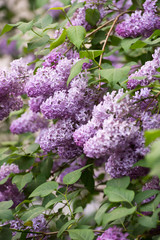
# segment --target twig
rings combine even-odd
[[[110,29],[107,34],[105,41],[103,45],[102,50],[103,51],[101,55],[100,54],[99,65],[101,66],[103,55],[107,42],[110,35],[115,25],[119,18],[119,17],[128,12],[129,11],[125,11],[125,12],[120,13],[114,20],[112,25]],[[99,82],[99,90],[101,87],[101,82]],[[99,75],[99,81],[100,79],[100,73]]]
[[[119,14],[117,17],[110,20],[106,22],[100,26],[90,33],[89,32],[86,36],[86,38],[91,36],[91,35],[95,33],[101,29],[106,26],[110,23],[113,22],[118,16],[118,18],[126,13],[133,12],[132,10],[128,10],[126,11],[125,11]]]
[[[79,184],[73,184],[73,187],[82,189],[86,189],[83,185]],[[95,188],[95,191],[99,192],[103,192],[104,188]],[[61,182],[57,182],[59,185],[65,186],[67,185]]]

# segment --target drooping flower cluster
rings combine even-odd
[[[83,72],[79,73],[67,86],[67,82],[71,68],[74,64],[80,60],[77,53],[71,52],[72,58],[69,54],[67,57],[62,56],[57,48],[47,55],[44,59],[43,67],[38,69],[35,75],[32,75],[26,84],[25,89],[27,94],[30,98],[29,103],[30,108],[33,112],[26,113],[12,123],[10,128],[13,133],[21,134],[28,131],[33,132],[37,131],[40,127],[42,129],[36,141],[45,152],[53,151],[57,151],[61,159],[71,159],[82,154],[82,148],[76,145],[73,140],[72,134],[78,126],[87,122],[93,108],[94,104],[102,93],[95,88],[88,88],[87,84],[88,84],[87,68],[90,67],[90,64],[83,64]],[[59,119],[54,125],[52,122],[48,128],[46,123],[43,118],[40,117],[40,111],[46,119]]]
[[[148,99],[145,101],[137,101],[137,99],[142,99],[146,96],[149,96],[150,91],[148,89],[144,89],[136,93],[136,97],[132,99],[128,97],[126,97],[118,103],[118,99],[123,95],[123,91],[121,88],[118,93],[115,92],[109,93],[105,96],[103,101],[98,105],[94,107],[91,120],[87,124],[83,125],[76,130],[73,134],[74,140],[78,146],[84,147],[82,148],[87,157],[99,159],[105,157],[106,159],[106,163],[105,168],[107,173],[108,173],[113,177],[119,177],[125,175],[130,175],[135,176],[131,168],[133,164],[144,157],[148,150],[144,145],[143,129],[144,130],[156,127],[160,127],[159,121],[157,115],[153,115],[153,121],[151,117],[150,110],[154,108],[156,105],[151,106],[145,111],[146,107],[148,103]],[[135,121],[140,118],[142,122],[141,124]],[[152,123],[147,123],[149,118]],[[138,171],[136,167],[136,176]],[[157,124],[155,126],[155,120]],[[146,172],[144,170],[144,175]],[[142,127],[142,130],[139,128]]]
[[[12,62],[11,61],[11,66],[10,71],[6,72],[1,70],[0,73],[0,120],[2,120],[9,115],[10,111],[17,110],[18,110],[23,107],[23,103],[20,97],[18,97],[25,93],[24,89],[25,83],[28,81],[29,77],[32,73],[32,70],[28,71],[28,67],[26,62],[21,58]]]
[[[21,117],[13,121],[10,127],[11,132],[15,134],[19,134],[29,132],[35,133],[34,132],[38,131],[38,129],[46,128],[48,125],[48,124],[47,120],[42,117],[39,113],[37,113],[30,111],[28,111],[21,115]]]
[[[97,240],[126,240],[129,238],[127,238],[129,234],[127,233],[123,233],[121,228],[119,228],[115,226],[108,228],[102,235],[97,238]]]
[[[28,230],[32,232],[34,231],[35,232],[47,232],[48,230],[46,219],[45,219],[43,214],[40,214],[39,216],[32,219],[31,221],[31,225],[29,226],[25,226],[24,223],[21,219],[16,218],[16,220],[11,220],[4,223],[4,225],[6,224],[10,224],[10,228],[18,230],[23,230],[21,231]],[[31,238],[32,237],[37,236],[37,235],[33,233],[29,233],[28,232],[27,237]],[[16,232],[12,232],[12,236],[15,236]],[[45,239],[47,239],[47,237],[42,238]]]
[[[13,185],[10,178],[8,178],[5,183],[0,185],[0,202],[3,201],[7,201],[12,200],[13,202],[13,207],[17,206],[20,202],[24,200],[24,196],[23,193],[19,192],[19,191],[14,183]],[[4,163],[0,168],[0,180],[2,180],[4,179],[12,173],[19,173],[19,169],[17,165],[13,164],[6,164]]]
[[[160,79],[154,76],[155,75],[160,73],[156,69],[160,67],[160,48],[157,48],[152,56],[154,60],[148,61],[137,71],[129,76],[128,79],[127,87],[130,89],[134,89],[137,85],[145,86],[156,80]]]
[[[156,6],[157,0],[146,0],[144,4],[143,3],[144,12],[140,11],[142,10],[137,10],[129,16],[127,15],[124,21],[121,23],[117,25],[116,30],[117,34],[123,37],[134,37],[141,36],[141,35],[146,37],[150,36],[153,32],[154,30],[159,29],[160,29],[160,17],[156,14],[157,8]]]

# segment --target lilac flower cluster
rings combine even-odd
[[[33,226],[25,226],[23,221],[20,219],[16,218],[16,220],[11,220],[4,223],[3,225],[10,224],[10,228],[18,230],[24,230],[22,231],[28,230],[32,232],[32,231],[39,232],[46,232],[48,231],[48,227],[46,226],[47,224],[46,220],[43,214],[41,214],[37,217],[33,218],[31,224]],[[28,233],[27,236],[29,238],[33,237],[34,239],[34,236],[38,236],[36,234],[32,233]],[[15,236],[16,232],[12,232],[12,236]],[[47,239],[47,237],[45,237],[42,239]]]
[[[15,40],[10,42],[11,43],[7,44],[7,38],[5,37],[1,39],[0,42],[0,54],[2,55],[6,55],[4,54],[10,55],[14,57],[18,56],[19,52],[16,46],[16,42]]]
[[[59,49],[57,48],[47,55],[44,59],[43,67],[38,69],[35,75],[30,78],[26,85],[26,91],[29,97],[30,97],[29,104],[31,110],[37,113],[39,112],[43,113],[44,117],[48,119],[60,119],[54,124],[50,124],[50,128],[44,128],[40,133],[36,140],[44,151],[57,151],[61,159],[71,159],[82,154],[82,148],[78,146],[74,143],[72,135],[76,128],[81,124],[86,123],[90,115],[95,102],[99,97],[102,91],[97,91],[96,88],[88,88],[87,84],[88,82],[87,69],[90,65],[83,65],[83,69],[84,71],[79,74],[70,82],[69,86],[67,86],[67,80],[69,76],[71,68],[79,59],[78,54],[73,52],[71,56],[64,57],[59,53]],[[15,124],[14,121],[11,126],[11,132],[20,133],[22,129],[26,128],[24,122],[32,122],[26,118],[22,116],[22,120],[17,119]],[[29,124],[30,129],[32,124]],[[21,124],[23,119],[23,125]]]
[[[155,176],[153,178],[143,186],[142,191],[151,190],[152,189],[159,190],[160,192],[160,185],[159,178]],[[153,200],[154,198],[155,200],[155,196],[153,196],[143,201],[143,203],[147,203]]]
[[[5,72],[1,70],[0,73],[0,120],[2,120],[9,115],[10,111],[17,110],[18,110],[23,107],[23,102],[19,96],[23,94],[24,94],[24,87],[26,82],[28,81],[29,77],[32,73],[32,70],[28,71],[28,67],[26,62],[21,58],[17,60],[14,60],[11,64],[10,70],[11,71]]]
[[[146,96],[149,96],[150,91],[146,89],[136,92],[136,96],[132,99],[128,96],[118,103],[118,99],[123,95],[123,91],[121,88],[118,93],[115,92],[109,93],[105,96],[103,101],[101,103],[94,107],[91,120],[89,120],[87,124],[80,126],[73,134],[74,140],[78,146],[83,147],[83,151],[87,157],[100,159],[105,157],[106,161],[105,168],[106,172],[110,174],[112,178],[119,177],[126,175],[137,176],[139,169],[142,173],[142,168],[135,168],[136,175],[131,167],[132,167],[134,163],[141,159],[145,156],[149,149],[145,147],[144,143],[143,130],[157,127],[158,129],[160,126],[159,119],[157,115],[153,115],[151,118],[151,111],[156,105],[151,106],[144,112],[148,99],[145,101],[136,101],[142,99]],[[141,119],[142,123],[135,121],[139,118]],[[147,169],[144,169],[144,175],[147,171]]]
[[[153,76],[160,73],[157,70],[158,67],[160,67],[160,48],[157,48],[152,56],[154,60],[148,61],[138,70],[134,73],[129,76],[128,79],[127,87],[130,89],[134,89],[137,85],[145,86],[158,79],[159,78]],[[141,79],[138,79],[139,78]]]
[[[48,125],[48,124],[47,120],[42,117],[39,113],[31,112],[33,111],[28,111],[21,115],[21,117],[17,119],[12,122],[10,128],[11,132],[15,134],[19,134],[29,132],[35,133],[34,132],[38,131],[38,129],[46,128]]]
[[[50,0],[49,3],[44,6],[47,10],[51,8],[62,7],[64,6],[62,2],[57,0]],[[55,19],[56,18],[60,15],[61,11],[62,10],[49,10],[48,12],[51,17]]]
[[[13,207],[17,206],[20,202],[24,200],[24,196],[23,193],[19,192],[19,191],[14,183],[13,185],[10,178],[8,178],[6,182],[4,184],[0,185],[0,202],[3,201],[5,201],[12,200],[14,204],[13,204],[12,208]],[[0,168],[0,180],[2,180],[8,176],[12,173],[19,173],[19,169],[17,165],[13,164],[6,164],[4,163]]]
[[[144,4],[143,3],[144,12],[137,10],[129,16],[127,15],[124,21],[123,22],[118,24],[116,28],[116,30],[117,34],[123,37],[133,37],[142,36],[140,35],[147,37],[151,35],[155,29],[160,29],[160,18],[156,13],[157,9],[156,6],[157,0],[146,0]],[[152,18],[152,22],[151,20]]]
[[[115,226],[108,228],[102,235],[97,238],[97,240],[126,240],[129,238],[127,238],[129,234],[127,233],[123,233],[121,228],[119,228]]]

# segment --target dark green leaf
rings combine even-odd
[[[94,59],[102,54],[104,52],[101,50],[84,50],[79,52],[80,56],[80,58],[84,58],[85,57],[93,60]]]
[[[90,164],[86,166],[74,171],[69,173],[64,176],[63,181],[66,185],[73,184],[78,181],[81,176],[83,170],[87,168],[93,164]]]
[[[3,221],[8,220],[12,220],[13,218],[12,210],[8,209],[0,209],[0,219],[5,220]]]
[[[136,207],[133,207],[129,209],[124,207],[119,207],[108,213],[103,216],[103,226],[107,225],[108,223],[113,221],[127,216],[132,214],[136,211]]]
[[[72,26],[68,28],[67,29],[67,36],[68,38],[71,42],[72,43],[79,49],[86,35],[86,31],[84,27],[80,26]]]
[[[100,18],[100,14],[98,10],[96,9],[92,9],[88,8],[87,10],[86,8],[86,12],[85,19],[91,26],[95,26],[96,25]]]
[[[107,186],[111,187],[115,188],[113,187],[120,188],[118,187],[123,188],[124,188],[124,189],[128,187],[130,183],[130,178],[127,176],[120,178],[112,179],[108,181],[107,182]]]
[[[97,211],[95,216],[95,220],[98,225],[100,225],[102,223],[103,217],[105,213],[111,205],[111,203],[106,203],[102,205]]]
[[[94,238],[94,234],[92,230],[88,229],[82,229],[84,230],[76,229],[71,229],[73,230],[68,230],[70,238],[73,240],[93,240]]]
[[[11,240],[12,238],[12,232],[9,228],[5,227],[2,227],[1,231],[0,229],[0,240]]]
[[[85,63],[89,63],[89,59],[86,58],[86,59],[79,60],[71,69],[71,71],[67,81],[67,86],[68,86],[72,79],[75,77],[81,72],[83,64]]]
[[[27,211],[22,215],[21,219],[26,222],[33,219],[34,218],[38,216],[46,210],[42,207],[40,206],[36,206],[38,207],[35,207]]]
[[[39,148],[39,144],[35,143],[32,143],[34,144],[30,144],[25,150],[26,155],[27,154],[31,154],[35,153],[38,149]]]
[[[133,49],[143,48],[143,47],[147,45],[148,44],[140,40],[137,41],[133,44],[132,45],[130,48]]]
[[[118,68],[114,68],[102,70],[97,71],[100,73],[101,77],[105,78],[106,79],[110,82],[111,85],[115,85],[118,82],[120,82],[127,79],[129,71],[130,71],[130,67],[128,66],[124,66],[126,67]]]
[[[48,195],[58,188],[58,183],[57,183],[53,181],[49,181],[51,182],[46,182],[37,187],[30,195],[29,197],[31,198],[32,197],[39,196],[43,197]]]
[[[76,220],[71,220],[69,221],[62,226],[59,231],[57,235],[58,238],[62,235],[64,231],[71,227],[72,225],[76,223]]]
[[[142,37],[140,37],[136,38],[132,39],[134,38],[126,38],[121,41],[121,47],[125,50],[123,51],[128,52],[130,48],[132,45],[133,44],[136,42],[138,41],[136,40],[138,40]]]
[[[61,35],[51,43],[50,47],[50,51],[51,50],[57,47],[63,43],[65,41],[66,37],[66,29],[64,29]]]
[[[25,170],[29,168],[33,165],[35,158],[33,157],[27,156],[23,156],[18,159],[13,162],[18,165],[21,170]]]
[[[133,191],[118,187],[109,187],[109,186],[105,188],[104,191],[104,192],[107,196],[109,200],[109,201],[114,202],[119,202],[123,201],[126,202],[131,203],[134,198],[134,191]]]
[[[137,204],[138,204],[144,200],[147,199],[156,194],[159,193],[159,190],[157,190],[151,189],[153,190],[148,190],[138,193],[135,197],[135,199],[134,199]]]
[[[29,172],[29,173],[22,175],[18,175],[14,176],[12,180],[12,184],[16,184],[16,185],[19,190],[19,191],[28,183],[32,180],[33,176],[32,172]]]

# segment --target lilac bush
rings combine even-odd
[[[38,9],[39,15],[29,22],[19,22],[14,25],[6,25],[3,29],[1,34],[6,33],[13,27],[17,27],[26,37],[21,58],[13,60],[10,64],[10,69],[0,71],[0,120],[3,120],[5,135],[10,139],[1,143],[0,148],[0,216],[1,225],[0,232],[0,238],[8,240],[15,239],[51,239],[74,240],[85,239],[90,240],[149,239],[158,240],[159,234],[159,214],[160,198],[159,171],[160,103],[160,60],[159,35],[160,21],[158,1],[147,0],[142,3],[136,1],[72,0],[62,1],[44,1],[44,7],[41,2],[37,1],[31,6]],[[20,36],[15,31],[15,39]],[[50,7],[55,9],[47,11]]]

